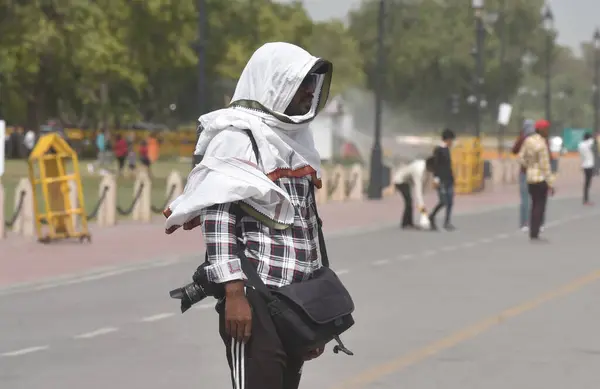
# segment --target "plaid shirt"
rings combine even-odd
[[[538,183],[546,181],[548,185],[552,186],[554,179],[551,171],[550,160],[550,154],[546,140],[540,135],[536,133],[527,137],[524,141],[519,152],[519,160],[521,164],[526,170],[527,183]]]
[[[245,255],[253,264],[262,280],[267,286],[279,287],[307,279],[309,275],[322,266],[319,248],[317,218],[315,212],[315,200],[310,194],[310,178],[306,176],[300,178],[286,177],[273,181],[288,193],[295,209],[294,224],[285,230],[273,230],[252,217],[239,212],[239,205],[234,203],[220,204],[204,209],[201,215],[202,229],[210,265],[206,269],[209,280],[216,283],[246,279],[241,267],[240,259],[238,255],[238,247],[243,247]]]

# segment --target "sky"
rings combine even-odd
[[[590,41],[596,27],[600,27],[600,0],[548,0],[555,17],[555,26],[558,31],[558,39],[559,43],[570,46],[578,53],[581,41]],[[332,18],[345,18],[348,11],[359,6],[362,0],[302,0],[311,17],[315,20],[324,20]],[[279,1],[286,2],[291,0],[281,0]]]

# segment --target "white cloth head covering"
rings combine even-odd
[[[311,175],[316,186],[320,187],[321,166],[319,154],[315,147],[309,124],[324,106],[328,97],[332,73],[332,63],[313,56],[302,48],[288,43],[276,42],[263,45],[251,57],[241,75],[229,107],[200,116],[200,133],[194,154],[203,156],[201,161],[190,173],[184,193],[172,202],[166,212],[166,232],[172,232],[180,226],[192,228],[198,224],[197,219],[202,209],[215,204],[242,201],[277,226],[293,224],[294,211],[287,193],[272,182],[281,177]],[[284,113],[306,76],[312,73],[317,74],[317,83],[311,108],[304,116],[289,116]],[[253,158],[249,155],[231,155],[230,150],[242,150],[244,146],[230,142],[250,143],[249,137],[234,137],[229,132],[249,129],[256,141],[260,157],[260,168],[248,164]],[[270,181],[264,178],[265,173]]]

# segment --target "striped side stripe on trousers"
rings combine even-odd
[[[231,343],[232,366],[233,370],[233,381],[234,389],[245,389],[245,344],[236,340],[232,338]]]

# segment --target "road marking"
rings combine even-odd
[[[484,239],[480,239],[479,242],[481,244],[485,244],[489,243],[493,241],[493,239],[489,238],[482,238]]]
[[[495,239],[505,239],[509,237],[509,234],[505,233],[501,233],[496,235],[495,234]],[[520,231],[517,232],[520,233]]]
[[[77,339],[88,339],[100,336],[118,331],[118,328],[112,327],[104,327],[106,328],[101,328],[97,330],[90,332],[78,335],[73,338]]]
[[[381,266],[389,264],[391,261],[388,259],[382,259],[384,260],[380,260],[373,262],[374,267],[375,266]]]
[[[428,250],[423,253],[422,252],[422,256],[426,257],[435,255],[438,252],[435,250]]]
[[[169,318],[175,315],[174,313],[161,313],[159,314],[158,314],[146,317],[141,319],[142,322],[153,322]]]
[[[39,351],[42,351],[47,349],[50,347],[47,345],[43,346],[38,346],[26,348],[9,352],[4,353],[0,355],[0,356],[5,357],[10,357],[23,355],[28,354]]]
[[[211,302],[213,303],[207,303],[199,304],[195,306],[194,305],[194,309],[201,310],[209,309],[210,308],[214,308],[215,306],[215,302]]]
[[[447,246],[443,247],[439,250],[446,251],[453,251],[457,249],[457,247],[455,246]]]
[[[23,282],[7,286],[0,286],[0,297],[16,294],[31,292],[36,292],[52,288],[79,284],[138,271],[170,266],[198,259],[196,254],[184,254],[165,259],[153,259],[139,263],[112,266],[92,269],[79,273],[56,276],[47,279]],[[374,233],[397,227],[397,222],[377,223],[368,226],[358,226],[327,233],[328,239],[332,240],[370,233]],[[477,208],[472,210],[461,210],[456,213],[456,217],[482,215],[514,208],[518,205],[517,201],[508,203]],[[579,197],[579,194],[562,194],[554,197],[553,201],[571,200]],[[584,215],[577,215],[581,219]],[[585,214],[586,218],[590,214]]]
[[[343,270],[336,271],[337,276],[338,275],[341,275],[349,273],[351,271],[348,269],[341,269]]]
[[[461,247],[466,248],[470,248],[475,246],[477,244],[473,242],[467,242],[463,244],[462,243]]]
[[[404,261],[412,259],[415,256],[412,254],[405,254],[401,256],[397,259],[400,261]]]
[[[494,316],[486,318],[446,337],[431,343],[420,349],[415,350],[403,356],[367,370],[333,387],[333,389],[356,389],[361,388],[380,380],[384,377],[404,369],[454,347],[461,343],[474,338],[492,329],[499,324],[528,312],[544,304],[564,296],[571,294],[592,283],[600,280],[600,269],[587,275],[572,281],[556,289],[543,294],[531,300],[507,309]]]

